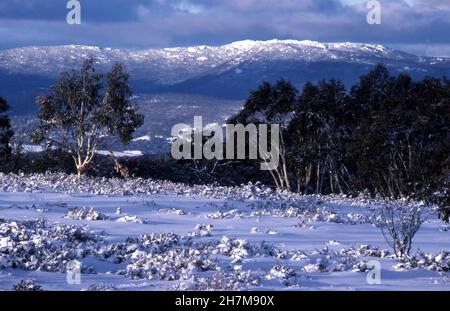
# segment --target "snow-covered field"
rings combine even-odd
[[[0,175],[0,290],[10,290],[22,280],[29,280],[47,290],[389,290],[450,290],[450,278],[446,272],[450,267],[450,233],[433,211],[415,238],[412,252],[414,260],[402,263],[393,256],[379,229],[372,224],[374,216],[385,202],[380,199],[373,200],[362,197],[352,199],[340,196],[303,196],[273,191],[260,185],[246,185],[236,188],[205,186],[188,186],[166,182],[138,179],[134,180],[94,179],[55,174],[24,176]],[[80,284],[69,284],[66,277],[67,263],[76,259],[82,263]],[[381,265],[381,285],[367,284],[368,261],[377,260]]]

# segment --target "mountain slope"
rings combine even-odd
[[[84,46],[31,47],[0,51],[0,94],[8,98],[18,112],[29,111],[34,106],[33,99],[36,94],[43,91],[57,76],[60,72],[77,68],[87,56],[93,57],[101,70],[106,70],[115,62],[123,62],[130,73],[132,85],[136,92],[148,93],[171,92],[180,92],[192,94],[212,95],[225,98],[242,99],[263,80],[273,81],[283,77],[297,84],[310,80],[316,81],[325,78],[339,78],[348,84],[354,81],[377,63],[384,63],[395,72],[407,71],[418,78],[428,75],[450,75],[450,59],[421,57],[377,45],[354,43],[322,43],[311,41],[279,40],[261,41],[247,40],[216,47],[210,46],[202,46],[132,51]]]

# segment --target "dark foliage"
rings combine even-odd
[[[392,76],[384,65],[378,65],[347,92],[342,82],[333,80],[305,84],[299,96],[295,96],[295,88],[287,82],[281,81],[274,85],[263,83],[260,88],[251,94],[243,110],[230,121],[235,122],[249,123],[262,116],[270,123],[276,123],[272,116],[284,116],[283,122],[289,122],[287,129],[282,132],[290,185],[303,193],[345,193],[349,194],[365,191],[393,198],[406,196],[438,202],[444,211],[448,211],[448,196],[442,194],[447,193],[450,172],[450,81],[445,78],[440,79],[429,77],[416,82],[407,74]]]
[[[63,73],[56,84],[52,86],[50,93],[38,97],[37,102],[40,111],[38,116],[40,123],[38,127],[32,134],[32,139],[37,143],[45,143],[46,148],[58,148],[68,153],[74,161],[78,175],[82,174],[87,170],[104,138],[108,136],[118,136],[123,143],[130,141],[135,130],[143,124],[143,117],[129,101],[132,92],[128,84],[128,75],[121,64],[115,64],[110,72],[106,76],[106,80],[103,74],[96,73],[93,66],[94,61],[88,58],[79,72]]]
[[[14,133],[11,127],[11,122],[9,118],[5,113],[9,110],[9,106],[6,101],[0,96],[0,169],[4,169],[5,165],[9,160],[11,155],[12,149],[10,145],[10,141],[14,134]]]

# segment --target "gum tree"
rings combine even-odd
[[[78,177],[85,173],[94,158],[98,148],[105,138],[113,136],[118,137],[124,145],[132,139],[134,131],[143,124],[143,117],[138,111],[137,107],[130,103],[132,92],[128,83],[129,76],[124,70],[123,65],[119,63],[115,64],[110,72],[105,75],[96,72],[93,66],[94,62],[92,59],[87,59],[80,70],[61,74],[56,84],[52,86],[48,94],[38,96],[37,101],[39,108],[39,125],[31,135],[34,142],[44,144],[46,148],[58,148],[67,152],[72,158],[75,164]]]
[[[276,169],[269,171],[277,188],[282,189],[291,190],[291,184],[288,170],[287,147],[284,138],[286,134],[288,126],[292,119],[297,96],[297,91],[293,85],[289,82],[284,80],[280,80],[273,84],[264,81],[256,90],[251,93],[242,110],[236,115],[230,118],[226,123],[233,124],[241,124],[245,125],[252,124],[258,125],[263,124],[278,124],[280,131],[280,143],[278,149],[280,160],[278,167]],[[261,162],[266,162],[262,158]]]

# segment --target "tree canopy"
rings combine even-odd
[[[130,102],[132,92],[128,83],[128,76],[122,64],[118,63],[113,66],[112,70],[105,75],[94,71],[94,59],[87,59],[80,70],[61,74],[56,84],[51,87],[49,94],[40,95],[36,100],[39,107],[39,126],[32,134],[33,140],[38,143],[45,143],[46,148],[57,148],[66,151],[73,159],[79,176],[84,173],[92,161],[100,145],[106,137],[113,136],[118,137],[122,143],[127,143],[132,139],[134,131],[143,124],[143,116],[138,112],[138,108]]]

